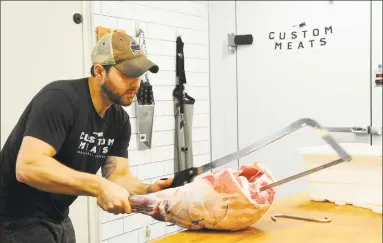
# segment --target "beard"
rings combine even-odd
[[[129,106],[132,104],[133,100],[133,98],[129,99],[128,101],[124,101],[123,98],[123,96],[116,92],[114,87],[111,83],[109,77],[106,77],[105,83],[101,86],[103,92],[108,98],[111,102],[117,105],[125,106]]]

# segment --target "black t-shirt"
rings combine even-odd
[[[72,80],[62,80],[53,82],[44,87],[32,100],[26,108],[15,127],[9,136],[1,151],[0,158],[0,217],[9,216],[13,217],[22,216],[41,216],[60,220],[69,214],[69,207],[77,197],[72,195],[62,195],[39,190],[17,181],[15,174],[15,166],[18,152],[24,136],[31,136],[46,142],[55,148],[58,153],[54,156],[56,160],[69,167],[79,171],[95,174],[105,162],[107,156],[128,157],[128,149],[131,133],[131,127],[128,114],[121,106],[113,105],[107,110],[103,118],[97,113],[92,102],[87,78]]]

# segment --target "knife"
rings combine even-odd
[[[182,186],[193,181],[194,178],[199,175],[238,159],[262,148],[306,126],[312,127],[322,138],[326,142],[332,147],[340,158],[336,160],[315,168],[306,171],[271,184],[265,186],[261,188],[261,191],[283,184],[315,172],[335,165],[347,161],[351,161],[352,157],[335,141],[328,131],[321,127],[315,120],[308,118],[303,118],[293,122],[289,125],[269,136],[242,149],[206,164],[199,167],[192,167],[175,173],[172,183],[169,188],[173,188]]]
[[[140,85],[140,86],[137,93],[137,101],[139,105],[143,105],[144,101],[144,90],[143,92],[144,83],[142,79]]]

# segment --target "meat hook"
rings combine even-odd
[[[275,214],[271,216],[271,219],[276,222],[276,217],[281,217],[295,219],[308,221],[317,222],[325,223],[333,221],[330,219],[332,218],[326,217],[324,219],[320,219],[305,217],[298,216],[286,214]]]

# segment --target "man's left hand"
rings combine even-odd
[[[169,187],[173,182],[173,178],[166,178],[157,181],[153,184],[151,184],[148,188],[148,193],[152,193],[160,191],[165,189]]]

